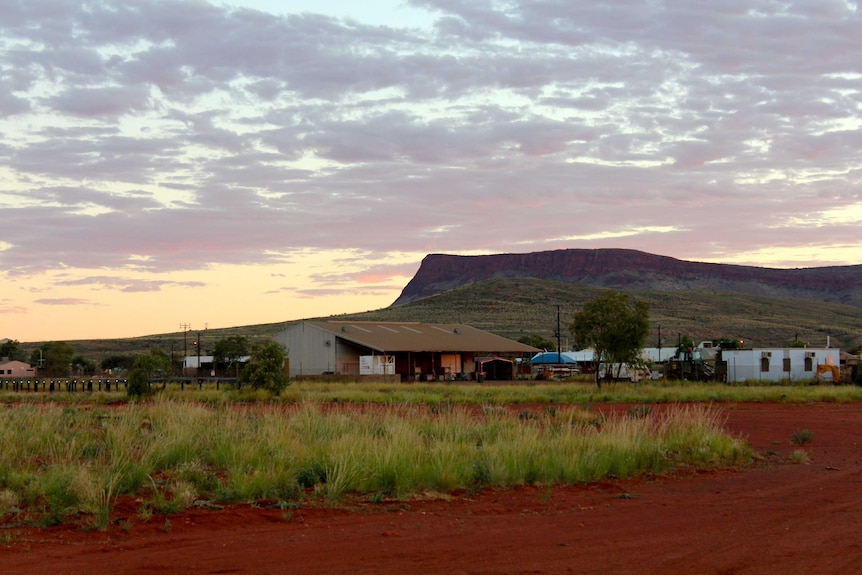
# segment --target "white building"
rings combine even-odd
[[[785,380],[796,381],[813,379],[817,376],[819,366],[830,366],[818,375],[824,381],[833,381],[832,367],[838,368],[840,364],[840,350],[836,348],[755,348],[756,349],[721,350],[721,359],[726,362],[727,382],[740,382],[748,380],[760,380],[774,382]]]

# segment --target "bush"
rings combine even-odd
[[[149,395],[151,391],[149,380],[145,371],[141,369],[133,369],[129,375],[127,389],[127,393],[129,397],[143,397]]]
[[[248,383],[255,390],[267,390],[277,395],[288,383],[287,377],[284,371],[284,363],[286,355],[285,349],[278,342],[270,341],[257,344],[253,347],[250,360],[245,368],[241,373],[241,380]]]
[[[814,439],[814,433],[807,429],[798,429],[793,432],[791,439],[791,442],[795,445],[804,445],[813,441]]]

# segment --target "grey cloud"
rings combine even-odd
[[[108,88],[94,88],[70,89],[50,101],[51,106],[59,111],[77,116],[90,117],[117,116],[137,111],[142,111],[150,106],[148,90],[137,87],[112,87]]]
[[[55,282],[55,285],[62,286],[92,286],[97,288],[114,289],[127,293],[160,291],[162,288],[169,287],[198,288],[206,286],[205,282],[190,281],[182,282],[155,280],[144,280],[133,278],[123,278],[108,276],[93,276],[74,280],[64,280]]]
[[[94,305],[94,303],[90,300],[78,298],[45,298],[34,300],[34,303],[45,305],[60,306]]]
[[[10,116],[27,112],[31,109],[31,105],[26,99],[18,97],[11,93],[11,84],[0,79],[0,117],[5,116]]]
[[[432,32],[369,26],[314,14],[279,17],[248,10],[231,10],[203,2],[145,0],[121,4],[33,2],[10,2],[0,25],[0,89],[0,126],[2,159],[21,188],[10,195],[26,207],[4,208],[10,223],[0,229],[0,265],[19,273],[70,266],[161,271],[204,268],[215,263],[277,263],[299,249],[350,248],[370,255],[390,251],[524,251],[571,236],[588,238],[654,226],[676,226],[677,232],[639,234],[638,247],[676,255],[749,249],[751,241],[796,244],[833,240],[849,229],[833,224],[816,229],[781,228],[779,223],[817,197],[860,203],[858,107],[862,102],[860,17],[840,3],[693,2],[541,2],[473,3],[433,0],[411,2],[437,15]],[[93,288],[142,290],[162,288],[158,283],[112,283],[103,278]],[[626,245],[632,238],[581,240],[586,245]],[[360,281],[355,276],[318,281]]]

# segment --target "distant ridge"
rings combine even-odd
[[[688,290],[720,291],[762,296],[810,299],[862,307],[862,265],[784,269],[687,261],[628,249],[568,249],[520,254],[505,254],[474,256],[431,254],[424,258],[417,273],[405,287],[393,307],[483,280],[507,278],[529,278],[553,280],[608,288],[673,292]]]

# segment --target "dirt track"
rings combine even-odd
[[[114,524],[107,533],[68,527],[14,533],[12,544],[0,547],[0,573],[60,574],[231,573],[661,573],[794,574],[862,572],[862,404],[770,405],[725,405],[728,430],[746,437],[765,460],[750,469],[609,482],[591,486],[494,490],[442,500],[346,505],[347,509],[294,509],[286,522],[283,511],[242,506],[219,511],[198,510],[182,516],[156,517],[126,529]],[[813,460],[807,466],[790,462],[791,436],[796,429],[810,429],[816,440],[803,447]],[[133,506],[118,513],[134,516]]]

